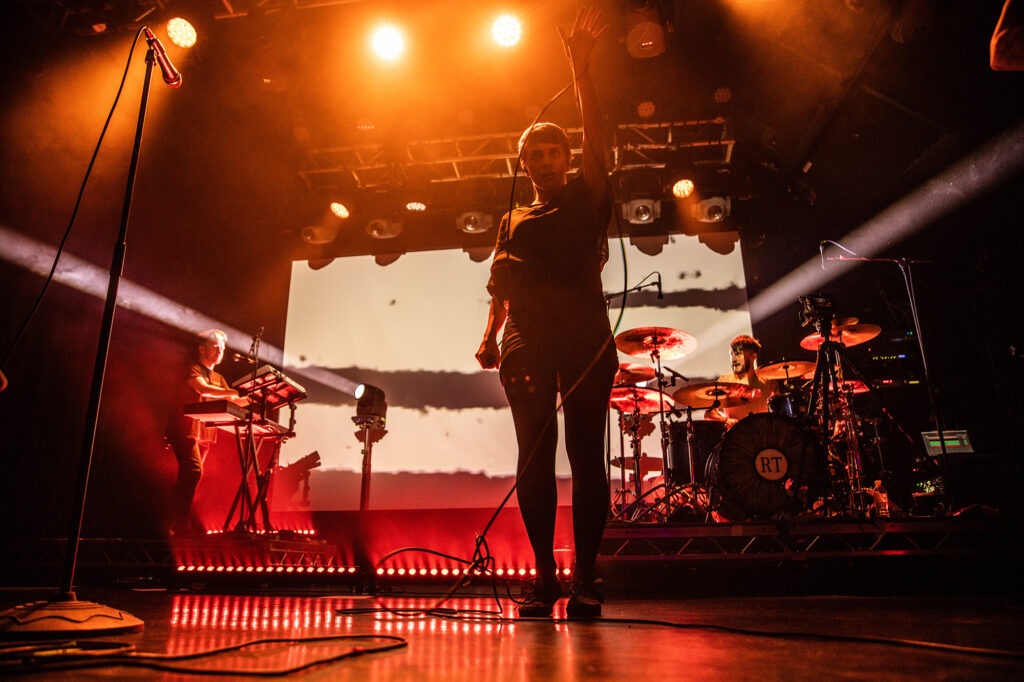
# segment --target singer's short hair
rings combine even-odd
[[[540,122],[526,129],[521,136],[518,143],[518,153],[522,153],[528,143],[548,143],[561,145],[565,151],[567,157],[571,156],[571,145],[568,137],[564,130],[559,126],[553,123],[547,122]]]
[[[761,350],[761,345],[759,341],[753,337],[748,335],[737,335],[730,343],[730,349],[748,350],[757,353]]]

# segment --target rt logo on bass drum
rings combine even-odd
[[[773,481],[777,481],[785,477],[788,471],[788,461],[785,455],[779,450],[772,448],[767,448],[760,451],[755,455],[754,462],[754,466],[755,470],[760,477],[766,480]]]

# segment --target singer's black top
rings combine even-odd
[[[551,201],[515,209],[501,219],[488,288],[492,296],[508,303],[508,316],[501,341],[502,359],[523,348],[569,353],[575,350],[593,355],[595,342],[604,342],[610,331],[600,274],[608,255],[607,230],[611,213],[611,199],[607,196],[596,206],[582,175],[577,175]]]

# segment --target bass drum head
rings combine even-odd
[[[755,413],[739,421],[726,433],[709,474],[713,478],[712,507],[717,507],[723,517],[733,521],[768,519],[798,513],[806,508],[821,495],[825,481],[826,453],[812,432],[794,419],[771,413]]]

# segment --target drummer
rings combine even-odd
[[[732,371],[719,377],[718,382],[744,384],[761,390],[756,396],[744,400],[742,404],[737,406],[709,408],[705,416],[709,419],[725,420],[727,429],[749,414],[768,411],[768,399],[780,389],[775,381],[764,381],[756,374],[758,357],[761,345],[757,339],[749,335],[737,335],[730,343],[730,363]]]

